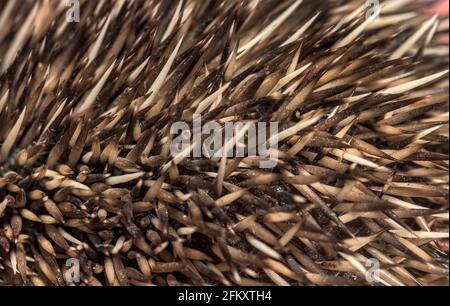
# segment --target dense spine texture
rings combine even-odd
[[[50,0],[30,1],[2,0],[0,10],[0,285],[260,285],[425,285],[448,284],[448,46],[442,39],[447,33],[448,18],[424,13],[436,1],[382,0],[380,18],[371,18],[364,0],[190,0],[80,1],[80,22],[67,22],[68,8],[63,1]],[[170,154],[170,125],[177,121],[192,122],[194,114],[201,114],[204,121],[279,122],[278,160],[275,169],[260,169],[257,162],[263,157],[231,158],[185,158]],[[69,259],[80,263],[81,279],[67,277]],[[375,274],[368,262],[379,264]]]

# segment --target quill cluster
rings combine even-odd
[[[365,0],[263,0],[133,0],[80,1],[80,23],[67,23],[64,1],[7,1],[0,2],[0,237],[0,285],[425,285],[448,284],[448,47],[439,37],[448,34],[444,18],[422,13],[436,1],[382,0],[380,18],[367,19]],[[277,166],[271,171],[259,168],[259,158],[186,158],[170,155],[170,124],[179,121],[191,122],[195,114],[223,123],[233,121],[280,122]],[[80,283],[66,277],[68,259],[78,260],[80,268]],[[378,260],[380,269],[370,281],[367,260]]]

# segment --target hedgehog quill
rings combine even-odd
[[[83,285],[96,286],[261,285],[294,286],[359,285],[414,286],[449,285],[448,241],[448,159],[448,45],[441,38],[448,35],[448,17],[424,13],[437,1],[293,0],[198,0],[72,1],[73,8],[58,0],[25,1],[0,1],[0,241],[0,285]],[[171,147],[177,135],[172,134],[172,125],[182,121],[188,128],[188,139],[200,130],[194,126],[197,115],[206,123],[215,121],[220,133],[227,122],[242,122],[243,130],[223,143],[215,153],[238,149],[240,137],[249,140],[255,124],[277,122],[277,133],[265,131],[263,143],[276,142],[270,150],[273,168],[260,167],[267,155],[190,155],[207,141],[203,132],[175,155]],[[241,152],[249,153],[250,145]]]

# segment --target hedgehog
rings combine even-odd
[[[448,242],[448,160],[448,16],[430,14],[429,10],[437,1],[388,0],[382,1],[348,0],[191,0],[19,1],[0,1],[0,240],[0,285],[55,286],[181,286],[186,285],[207,286],[416,286],[449,285]],[[272,169],[259,166],[267,155],[217,156],[174,154],[171,149],[175,136],[170,129],[175,122],[184,122],[192,130],[196,115],[207,122],[277,123],[277,132],[264,138],[276,139]],[[228,143],[232,149],[238,144],[236,136]],[[193,142],[187,152],[200,145]],[[207,138],[201,133],[200,144]]]

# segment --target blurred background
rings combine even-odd
[[[444,14],[448,14],[449,12],[449,0],[441,0],[439,4],[437,5],[435,9],[437,13],[438,12]]]
[[[430,13],[438,13],[442,15],[448,16],[449,14],[449,0],[440,0],[438,4],[432,9]],[[441,24],[441,28],[444,29],[448,29],[448,20],[447,18],[447,22],[443,24]],[[449,35],[448,32],[446,36],[442,38],[444,41],[449,42]]]

